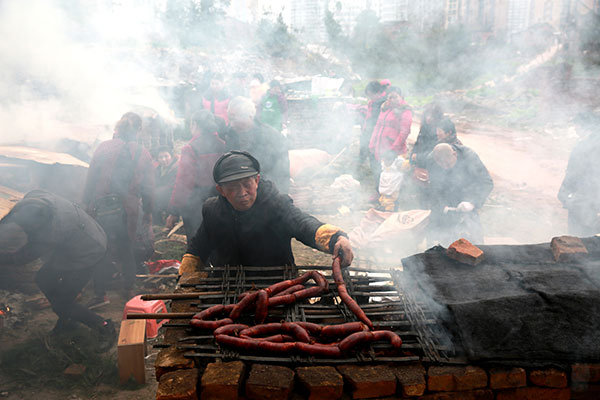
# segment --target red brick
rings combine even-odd
[[[167,327],[164,334],[164,338],[163,342],[170,345],[175,345],[179,343],[179,339],[181,339],[189,335],[185,328]]]
[[[472,265],[476,265],[485,259],[483,251],[464,238],[461,238],[450,245],[447,250],[447,255],[451,258],[460,262]]]
[[[500,390],[496,391],[496,400],[570,400],[571,394],[570,388],[554,389],[556,388],[526,387],[521,388]]]
[[[600,364],[572,364],[571,379],[574,382],[584,382],[593,383],[600,382]]]
[[[530,372],[529,377],[531,383],[537,386],[555,388],[564,388],[568,386],[567,377],[566,373],[557,369],[553,368],[541,370],[534,370]]]
[[[589,384],[585,383],[573,383],[571,387],[571,400],[579,400],[600,399],[600,385]]]
[[[418,398],[421,400],[494,400],[494,394],[492,390],[488,389],[479,389],[471,391],[449,392],[442,392],[426,395]]]
[[[196,305],[194,305],[198,303],[198,299],[193,299],[195,300],[180,300],[172,301],[170,308],[171,313],[172,312],[199,312],[199,311]]]
[[[316,366],[312,367],[300,367],[296,368],[296,375],[299,381],[305,389],[308,394],[308,400],[332,400],[339,399],[343,393],[344,382],[342,376],[338,373],[336,369],[330,366]]]
[[[234,400],[238,399],[241,386],[245,373],[245,366],[243,362],[239,361],[231,362],[217,362],[208,364],[201,378],[201,400],[217,400],[221,399],[226,400],[230,399]]]
[[[401,394],[405,397],[415,397],[423,395],[426,389],[425,370],[423,366],[419,363],[417,364],[409,364],[397,366],[393,368],[393,371],[401,388]]]
[[[581,239],[573,236],[561,236],[552,238],[551,243],[551,248],[555,261],[559,262],[578,261],[587,256],[588,252]]]
[[[194,368],[194,369],[181,370],[165,373],[161,377],[158,385],[156,399],[159,400],[198,400],[197,392],[198,376],[198,370]]]
[[[194,360],[184,357],[185,350],[179,350],[174,346],[162,349],[158,354],[155,363],[155,375],[157,380],[160,380],[161,376],[166,373],[182,369],[190,369],[195,367]]]
[[[286,367],[271,365],[253,364],[251,368],[249,376],[245,386],[246,392],[246,397],[249,399],[282,400],[287,399],[293,388],[294,380],[294,371]]]
[[[525,369],[521,368],[493,368],[489,371],[490,377],[490,388],[495,389],[499,389],[514,388],[526,386],[527,382]]]
[[[351,391],[351,395],[353,399],[373,398],[389,396],[396,394],[396,377],[390,368],[384,365],[370,366],[364,366],[348,365],[337,367],[338,371],[342,374]]]
[[[431,366],[428,371],[428,389],[431,391],[463,391],[487,387],[487,374],[482,368],[471,366]]]

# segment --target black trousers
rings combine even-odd
[[[38,286],[49,301],[53,310],[61,320],[66,321],[70,320],[80,322],[92,328],[97,329],[102,326],[104,319],[87,308],[76,302],[76,297],[90,280],[92,276],[95,266],[88,267],[72,271],[59,270],[51,263],[46,263],[38,272],[35,279]]]

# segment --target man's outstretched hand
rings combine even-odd
[[[341,256],[341,260],[340,264],[342,268],[347,267],[352,263],[354,257],[351,245],[347,237],[343,236],[340,236],[337,241],[334,247],[333,254],[333,258]]]

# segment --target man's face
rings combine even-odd
[[[247,211],[254,205],[257,195],[257,191],[260,175],[241,179],[221,184],[217,184],[216,189],[223,197],[225,197],[235,210],[240,211]]]
[[[449,132],[448,133],[443,130],[442,128],[438,127],[436,129],[437,139],[438,137],[438,142],[443,142],[449,138],[452,134]]]
[[[223,88],[223,82],[219,79],[211,79],[210,84],[210,88],[213,93],[215,93],[220,92]]]

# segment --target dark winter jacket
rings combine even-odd
[[[141,199],[144,213],[149,214],[153,212],[154,180],[154,169],[151,157],[147,150],[135,142],[126,142],[119,138],[115,138],[101,143],[94,153],[89,167],[83,195],[83,203],[87,211],[95,218],[94,212],[97,200],[103,197],[114,194],[121,198],[127,217],[127,228],[130,239],[134,240],[136,235],[140,200]]]
[[[561,186],[558,194],[558,198],[566,209],[582,222],[592,223],[593,219],[598,219],[598,213],[600,213],[600,163],[598,163],[597,158],[600,151],[600,134],[593,134],[581,140],[576,146],[575,146],[570,155],[564,179]]]
[[[107,247],[107,240],[104,231],[96,221],[77,205],[55,194],[41,190],[32,190],[0,221],[0,230],[7,224],[12,222],[20,226],[27,235],[27,244],[11,256],[11,263],[18,264],[24,264],[41,257],[47,267],[61,271],[71,271],[82,270],[94,266],[104,257]]]
[[[294,261],[291,246],[291,239],[295,238],[308,246],[331,253],[338,237],[345,234],[339,230],[326,232],[327,225],[296,208],[288,196],[280,194],[270,181],[260,180],[258,188],[256,202],[249,210],[241,212],[235,210],[223,196],[209,198],[203,206],[203,223],[189,245],[187,252],[199,257],[205,264],[209,262],[216,266],[231,265],[260,266],[275,266],[292,265]]]
[[[255,120],[254,125],[249,131],[239,134],[230,128],[222,136],[226,143],[227,150],[241,150],[246,151],[253,155],[259,162],[261,166],[261,176],[273,182],[281,193],[287,194],[289,190],[290,180],[290,166],[288,150],[288,145],[285,137],[279,132],[267,125]]]
[[[429,193],[428,197],[431,202],[431,209],[433,213],[442,213],[445,206],[451,207],[455,207],[460,203],[464,201],[472,203],[476,209],[481,208],[493,188],[493,181],[487,169],[481,161],[479,157],[474,151],[467,147],[460,145],[453,146],[457,153],[457,161],[454,167],[448,170],[441,168],[435,161],[431,155],[427,158],[427,168],[429,172]]]

